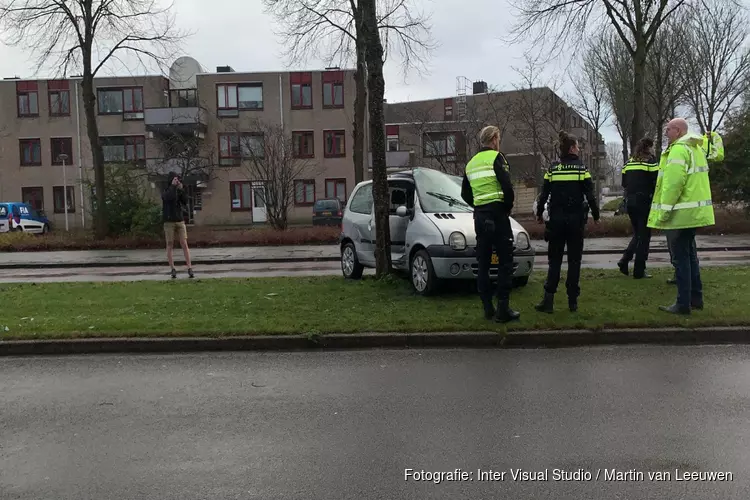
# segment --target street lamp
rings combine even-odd
[[[66,168],[66,161],[69,156],[64,153],[59,155],[58,159],[62,162],[63,172],[63,181],[64,203],[65,227],[67,233],[69,230],[68,216],[67,199],[67,191]]]

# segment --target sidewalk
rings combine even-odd
[[[97,267],[158,266],[166,265],[165,250],[158,250],[104,250],[0,253],[0,269]],[[340,253],[338,245],[319,245],[313,246],[237,247],[207,248],[191,249],[193,265],[263,263],[339,261]],[[726,236],[698,236],[697,244],[700,251],[750,251],[750,235],[728,235]],[[591,238],[586,240],[584,254],[616,254],[622,252],[629,242],[629,238]],[[657,236],[651,240],[651,253],[667,252],[665,236]],[[543,240],[531,240],[538,255],[546,255],[547,245]],[[183,262],[181,250],[177,247],[174,253],[176,263]]]

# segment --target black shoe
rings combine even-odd
[[[622,260],[618,261],[617,265],[621,273],[625,275],[629,275],[628,262],[626,261]]]
[[[509,301],[505,300],[499,302],[494,318],[496,322],[501,323],[505,323],[516,320],[520,319],[520,313],[511,309],[509,306]]]
[[[568,303],[570,312],[577,312],[578,308],[578,306],[577,297],[568,297]]]
[[[703,310],[704,308],[704,304],[702,300],[694,300],[696,301],[691,301],[691,309],[699,310]]]
[[[188,274],[189,278],[194,278],[194,273],[192,269],[193,268],[189,268],[188,270]]]
[[[535,309],[540,312],[551,314],[554,312],[554,294],[548,293],[546,291],[542,300],[539,304],[535,305]]]
[[[484,316],[485,320],[491,320],[494,318],[496,311],[494,307],[491,302],[483,302]]]
[[[675,278],[671,278],[667,280],[667,284],[674,285],[678,284],[677,283],[677,280]]]
[[[173,267],[171,270],[171,277],[172,279],[176,279],[177,275],[177,273],[175,269]]]
[[[674,304],[670,306],[661,306],[658,308],[662,311],[667,312],[672,314],[685,315],[690,315],[690,308],[686,308],[677,304]]]

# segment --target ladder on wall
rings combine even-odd
[[[466,96],[471,85],[471,81],[467,78],[462,76],[456,77],[456,111],[457,121],[465,120],[466,116],[467,106]]]

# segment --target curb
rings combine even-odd
[[[75,262],[71,263],[59,262],[45,262],[10,264],[0,262],[0,270],[7,269],[57,269],[90,268],[150,267],[167,266],[166,261],[122,262],[115,261],[109,262]],[[331,256],[329,257],[253,258],[211,260],[213,259],[192,259],[192,265],[218,265],[292,263],[327,262],[339,262],[340,256]],[[699,247],[698,252],[750,251],[750,246],[738,246],[734,247]],[[623,250],[606,249],[596,250],[584,250],[582,255],[622,255]],[[650,254],[669,252],[667,248],[653,248],[649,250]],[[544,250],[536,250],[535,256],[547,256],[548,252]],[[175,264],[184,264],[178,258]]]
[[[750,326],[729,327],[640,329],[578,330],[513,332],[503,335],[496,332],[380,333],[305,335],[246,336],[211,338],[207,337],[117,338],[96,338],[53,340],[0,341],[0,356],[11,356],[93,354],[218,352],[244,351],[291,351],[298,350],[449,347],[486,348],[556,348],[601,345],[653,344],[666,345],[717,344],[741,344],[750,343]]]

